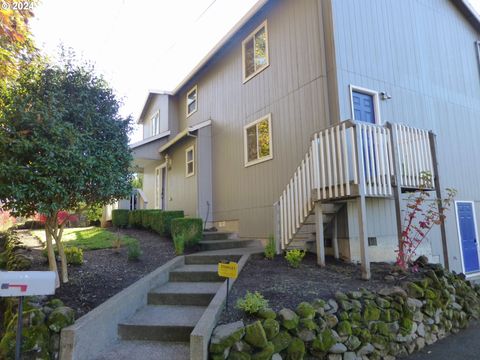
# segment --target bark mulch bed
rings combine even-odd
[[[245,296],[247,290],[251,292],[258,291],[269,301],[269,307],[276,311],[286,308],[295,309],[298,304],[303,301],[310,302],[319,298],[327,299],[333,298],[336,291],[346,292],[363,288],[374,291],[389,285],[395,285],[396,281],[405,280],[404,276],[388,282],[384,278],[390,274],[393,265],[385,263],[371,263],[372,279],[367,281],[361,279],[361,266],[327,258],[327,264],[325,268],[320,268],[316,263],[316,255],[307,253],[299,268],[295,269],[288,266],[287,261],[281,256],[277,256],[272,260],[267,260],[261,255],[252,256],[239,275],[229,295],[229,308],[222,313],[220,323],[226,323],[249,318],[244,312],[235,308],[236,300]]]
[[[69,282],[60,286],[54,297],[60,299],[68,306],[75,309],[77,319],[125,288],[175,257],[174,247],[171,239],[161,237],[155,233],[141,230],[126,229],[119,231],[123,234],[129,235],[137,239],[143,254],[138,261],[128,261],[127,256],[127,248],[122,247],[118,253],[111,249],[84,251],[84,264],[80,266],[69,266]],[[29,254],[33,259],[33,270],[48,270],[48,265],[40,247],[29,247]],[[19,236],[22,241],[32,242],[31,235],[25,231],[20,231]]]

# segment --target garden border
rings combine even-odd
[[[79,319],[72,325],[61,330],[60,351],[60,360],[88,360],[93,358],[117,340],[118,336],[118,323],[134,314],[139,309],[147,303],[147,295],[150,289],[168,282],[170,271],[175,268],[184,265],[185,260],[184,256],[179,256],[174,258],[112,297]]]

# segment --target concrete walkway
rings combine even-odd
[[[425,347],[422,351],[413,354],[404,359],[411,360],[469,360],[480,359],[480,322],[474,322],[467,329],[463,330],[456,334],[452,334],[445,338],[430,346]]]
[[[190,334],[225,280],[217,275],[217,265],[221,260],[238,261],[242,255],[263,252],[263,248],[258,240],[246,240],[230,239],[229,234],[219,233],[206,233],[200,244],[205,251],[185,256],[185,265],[174,269],[169,272],[169,282],[150,290],[147,297],[147,304],[138,311],[131,317],[118,325],[118,341],[107,350],[98,356],[96,360],[129,360],[134,359],[151,360],[155,359],[186,360],[190,358]]]

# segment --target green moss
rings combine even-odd
[[[414,298],[418,298],[420,299],[424,297],[424,289],[420,286],[414,283],[410,282],[406,284],[407,288],[407,292],[409,296]]]
[[[271,342],[273,343],[275,353],[279,353],[284,350],[289,346],[292,339],[291,335],[288,332],[284,331],[280,331],[278,335],[273,338]]]
[[[263,322],[263,326],[267,339],[270,340],[272,339],[279,333],[280,327],[279,323],[276,320],[272,319],[267,319]]]
[[[260,322],[261,321],[257,321],[245,327],[245,332],[244,341],[253,346],[259,348],[266,348],[268,341],[265,331]]]
[[[229,354],[229,357],[228,355],[227,360],[250,360],[251,358],[250,354],[242,352],[231,351]],[[222,355],[223,357],[223,354]]]
[[[340,336],[348,336],[352,335],[352,328],[350,322],[346,321],[341,321],[337,326],[337,331]]]
[[[276,316],[277,318],[276,312],[269,308],[263,308],[259,310],[256,315],[261,318],[264,319],[276,319]]]
[[[376,321],[380,319],[380,309],[379,309],[375,306],[370,304],[365,306],[363,317],[366,322],[372,321]]]
[[[312,330],[316,330],[318,327],[314,320],[310,319],[300,319],[300,324],[299,322],[300,327],[305,329]]]
[[[410,334],[413,328],[413,320],[407,317],[405,317],[401,319],[400,324],[400,331],[403,336]]]
[[[310,303],[306,302],[302,302],[297,306],[296,311],[296,313],[301,317],[299,318],[312,319],[313,319],[315,315],[315,310],[313,306]]]
[[[294,338],[290,344],[287,349],[287,355],[286,359],[289,360],[303,360],[303,359],[305,352],[305,345],[303,341],[298,338]]]
[[[430,299],[433,300],[437,298],[437,294],[432,290],[428,289],[426,289],[424,293],[426,299]]]
[[[274,353],[274,347],[273,343],[269,342],[267,344],[261,351],[254,354],[251,357],[252,360],[270,360],[272,356]]]
[[[59,333],[61,329],[74,323],[75,314],[74,310],[68,307],[62,306],[64,307],[59,307],[54,310],[50,315],[48,319],[47,324],[50,330],[54,332]]]
[[[325,330],[319,333],[317,337],[313,341],[311,345],[313,351],[318,352],[327,352],[336,342],[335,338],[334,338],[331,330],[329,329],[325,329]]]

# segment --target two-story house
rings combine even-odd
[[[480,132],[478,122],[480,118],[480,20],[465,0],[261,0],[248,13],[172,92],[149,92],[138,121],[143,127],[144,140],[133,145],[135,168],[144,175],[143,191],[149,208],[184,210],[186,215],[200,217],[218,229],[237,232],[240,237],[266,237],[272,233],[283,248],[295,245],[309,246],[319,254],[319,263],[323,264],[324,252],[363,264],[364,276],[368,277],[368,262],[375,260],[394,261],[407,195],[421,185],[421,173],[427,171],[435,177],[433,189],[441,196],[447,186],[458,190],[456,207],[448,213],[445,226],[437,228],[419,250],[432,260],[448,264],[451,269],[474,274],[480,271],[476,224],[480,205]]]

